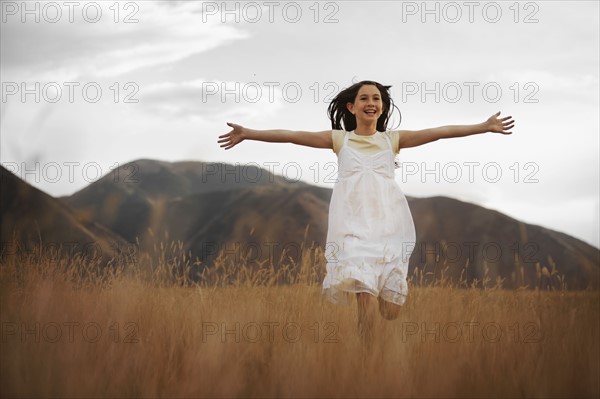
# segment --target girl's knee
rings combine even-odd
[[[379,305],[379,309],[380,313],[384,319],[389,320],[393,320],[398,318],[401,310],[401,306],[394,303],[383,300],[381,297],[378,297]]]
[[[359,304],[368,306],[371,303],[374,298],[375,297],[371,294],[366,292],[360,292],[356,294],[357,298],[357,301]]]

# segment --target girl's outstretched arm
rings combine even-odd
[[[416,131],[410,131],[406,130],[400,131],[399,140],[399,148],[406,148],[418,146],[435,141],[439,139],[448,138],[463,137],[476,134],[491,132],[506,134],[511,134],[510,129],[515,126],[511,116],[498,119],[500,111],[493,115],[485,122],[479,124],[469,125],[452,125],[433,128]]]
[[[227,123],[233,130],[226,134],[219,136],[218,143],[224,143],[219,146],[227,150],[231,148],[246,139],[270,142],[290,143],[317,148],[333,149],[332,131],[328,130],[319,132],[293,131],[285,130],[256,130],[243,127],[239,125],[227,122]]]

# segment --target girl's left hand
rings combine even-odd
[[[227,150],[233,147],[241,142],[246,138],[244,134],[244,128],[240,125],[234,124],[227,121],[227,125],[233,129],[228,133],[223,135],[218,136],[221,140],[216,141],[219,143],[225,143],[219,146]]]
[[[501,111],[500,111],[490,117],[486,122],[487,130],[488,132],[492,132],[506,134],[512,134],[512,132],[508,131],[514,127],[514,121],[510,115],[506,117],[498,119],[499,114],[500,115]]]

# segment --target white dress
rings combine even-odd
[[[323,283],[323,295],[334,303],[347,303],[359,292],[366,292],[390,302],[401,305],[405,302],[408,290],[407,279],[409,258],[415,245],[415,231],[413,219],[405,196],[394,178],[394,154],[392,144],[387,134],[379,132],[374,134],[384,134],[390,148],[373,154],[363,153],[348,146],[348,138],[351,132],[345,132],[344,143],[338,154],[338,180],[334,186],[330,204],[328,230],[325,251],[326,261],[326,276]]]

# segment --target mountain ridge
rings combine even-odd
[[[326,237],[329,202],[332,190],[302,182],[290,182],[263,169],[254,167],[253,175],[261,177],[250,182],[235,178],[243,173],[239,165],[194,161],[169,162],[141,159],[125,164],[115,171],[69,196],[60,197],[82,223],[96,223],[129,242],[138,242],[141,250],[148,250],[160,239],[183,242],[184,250],[207,267],[216,258],[215,247],[234,255],[235,247],[245,247],[261,253],[255,260],[263,261],[267,255],[279,260],[287,249],[298,247],[305,237],[308,245],[324,246]],[[581,240],[558,231],[520,221],[496,210],[443,196],[421,198],[406,196],[417,230],[417,245],[410,260],[409,274],[418,270],[430,272],[429,278],[439,278],[443,274],[452,279],[466,277],[467,282],[485,279],[504,279],[503,287],[543,285],[555,286],[553,267],[567,278],[569,288],[582,289],[589,286],[596,289],[600,287],[600,251]]]
[[[121,237],[94,220],[82,221],[78,219],[76,214],[65,202],[55,198],[30,185],[0,165],[0,214],[2,221],[0,228],[0,258],[5,259],[12,256],[35,256],[57,261],[62,258],[83,255],[89,260],[100,260],[105,263],[111,259],[119,256],[119,252],[125,250],[127,244]]]

